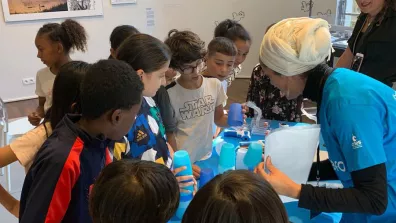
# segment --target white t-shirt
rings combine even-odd
[[[36,81],[36,89],[35,93],[40,97],[45,97],[46,101],[44,105],[44,110],[45,112],[51,107],[52,103],[52,92],[54,81],[56,76],[52,73],[48,67],[41,69],[37,72]]]
[[[186,89],[179,85],[177,80],[175,85],[168,88],[168,92],[172,106],[174,108],[177,121],[176,140],[178,148],[188,151],[192,162],[198,161],[209,152],[211,152],[212,147],[213,129],[212,131],[216,107],[223,104],[228,99],[219,80],[215,78],[203,78],[202,84],[200,88],[194,90]]]
[[[29,169],[37,152],[38,152],[42,145],[47,139],[47,134],[45,130],[44,125],[40,125],[36,128],[31,130],[25,134],[18,138],[13,141],[10,145],[11,149],[14,153],[19,161],[25,168],[26,174]],[[47,121],[46,126],[49,136],[52,132],[51,126]]]

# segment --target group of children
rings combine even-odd
[[[212,141],[215,127],[228,127],[224,106],[227,100],[226,89],[241,69],[241,65],[250,49],[251,39],[247,31],[238,22],[227,20],[219,24],[214,33],[215,38],[210,42],[207,49],[198,35],[190,31],[171,30],[164,42],[140,32],[132,26],[125,25],[116,27],[110,37],[111,46],[109,59],[90,64],[80,61],[72,61],[69,54],[72,50],[86,51],[87,47],[87,36],[84,28],[75,21],[69,19],[60,24],[51,23],[45,25],[38,31],[35,42],[38,50],[37,56],[47,67],[37,72],[37,87],[36,92],[39,97],[39,106],[29,117],[29,121],[37,127],[0,150],[0,168],[18,160],[26,169],[27,175],[23,186],[20,204],[0,186],[0,202],[22,222],[167,222],[178,208],[180,190],[189,185],[195,185],[200,173],[199,167],[193,164],[194,176],[175,177],[184,167],[172,170],[173,151],[182,149],[189,152],[192,163],[209,156],[212,150]],[[239,207],[240,203],[250,203],[249,223],[265,219],[269,222],[287,222],[286,212],[279,198],[269,184],[251,172],[245,171],[236,171],[218,176],[197,193],[186,213],[183,222],[216,222],[216,215],[226,220],[220,211],[229,214],[228,218],[246,218]],[[173,78],[176,71],[181,75],[170,83],[165,82],[167,74]],[[242,183],[247,181],[252,182],[248,188]],[[263,205],[269,211],[263,212]]]

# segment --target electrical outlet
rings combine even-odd
[[[31,77],[30,78],[26,78],[22,79],[23,86],[24,85],[31,85],[35,84],[35,78]]]

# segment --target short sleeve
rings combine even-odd
[[[341,152],[346,160],[346,165],[349,172],[360,170],[386,162],[386,158],[383,143],[384,125],[381,116],[379,108],[372,105],[335,105],[330,107],[330,121],[331,131],[336,138],[339,144]]]
[[[14,140],[10,145],[11,149],[15,154],[21,165],[25,166],[25,167],[31,164],[36,154],[39,150],[47,138],[47,135],[45,130],[44,125],[41,125],[36,128],[32,130],[31,130],[20,137]]]
[[[165,87],[161,86],[154,97],[152,98],[156,101],[155,102],[159,109],[161,116],[166,132],[172,132],[176,131],[177,125],[176,117],[175,116],[175,112],[171,104],[169,95]]]
[[[216,78],[217,88],[217,94],[216,107],[222,105],[224,105],[226,102],[228,97],[227,96],[220,81],[219,82]]]
[[[37,96],[42,97],[46,97],[46,95],[42,88],[41,80],[40,75],[41,71],[40,73],[41,70],[37,72],[36,77],[36,88],[35,92]]]

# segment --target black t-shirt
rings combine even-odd
[[[365,33],[361,32],[363,26],[367,17],[367,14],[362,14],[359,16],[351,37],[348,42],[348,45],[355,56],[358,52],[364,55],[364,59],[360,69],[360,72],[391,86],[392,82],[396,82],[396,11],[389,9],[386,13],[382,22],[380,23],[376,20],[372,22],[372,23]]]

